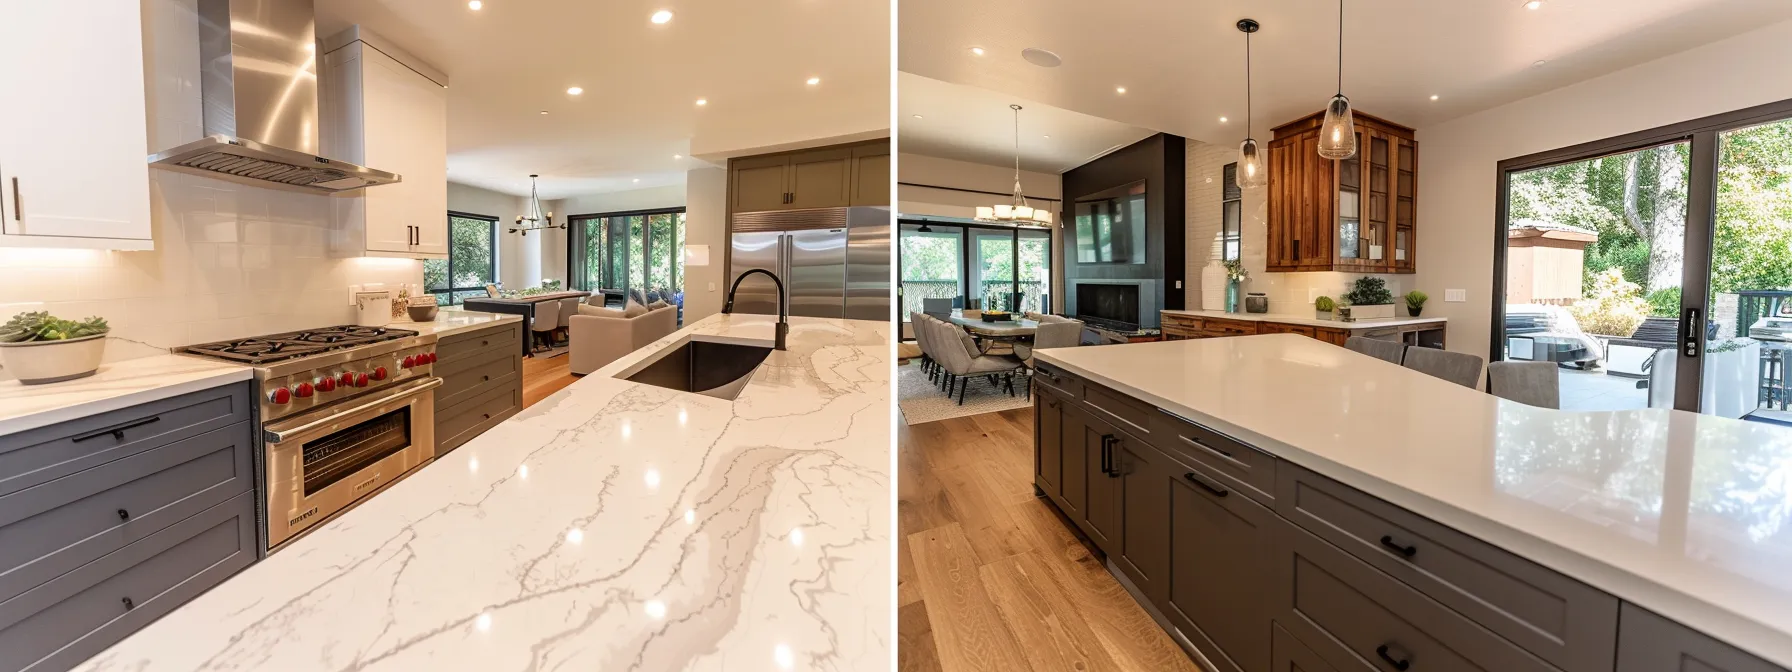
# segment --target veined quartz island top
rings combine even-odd
[[[106,363],[92,376],[56,383],[25,386],[14,379],[0,382],[0,436],[181,395],[252,378],[252,369],[239,365],[191,356],[167,354]]]
[[[1282,334],[1034,351],[1039,360],[1233,436],[1268,452],[1500,547],[1783,666],[1792,667],[1792,429],[1669,410],[1570,412],[1537,408],[1501,399],[1303,336]]]
[[[89,661],[84,670],[450,670],[885,669],[889,663],[891,598],[889,325],[883,322],[792,317],[787,351],[771,353],[734,402],[619,380],[612,375],[688,338],[748,339],[770,345],[775,317],[724,314],[701,320],[568,386]]]
[[[438,311],[436,320],[423,322],[395,321],[388,326],[392,328],[414,330],[422,334],[434,334],[439,338],[470,330],[492,326],[506,322],[519,322],[523,319],[520,315],[461,310],[443,310]]]

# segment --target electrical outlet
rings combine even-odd
[[[1174,288],[1177,289],[1182,289],[1182,282],[1181,280],[1177,280],[1174,284]]]
[[[712,282],[708,283],[708,292],[716,292],[716,283]]]
[[[1466,290],[1462,289],[1446,289],[1445,294],[1445,302],[1466,302]]]

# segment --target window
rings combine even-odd
[[[498,218],[490,216],[456,212],[447,212],[449,232],[449,257],[445,259],[429,259],[424,262],[425,289],[436,296],[438,305],[456,305],[469,296],[478,297],[486,295],[486,285],[495,283],[497,275],[496,246],[495,242]]]
[[[1241,190],[1236,183],[1237,163],[1226,164],[1223,170],[1222,199],[1222,260],[1230,261],[1240,259],[1241,247]]]
[[[684,265],[682,250],[685,232],[685,213],[683,208],[662,210],[578,215],[569,218],[568,252],[571,287],[591,292],[602,289],[628,291],[639,290],[674,304],[682,306]]]

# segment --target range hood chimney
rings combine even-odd
[[[204,138],[148,157],[152,166],[263,186],[317,193],[335,193],[402,181],[399,175],[319,156],[317,53],[313,0],[197,0]]]

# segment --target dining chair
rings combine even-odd
[[[570,321],[570,317],[578,314],[578,308],[584,301],[584,297],[567,297],[559,300],[559,329],[563,332],[568,332]],[[567,338],[570,340],[569,333]]]
[[[933,366],[933,358],[928,346],[927,330],[925,322],[926,316],[918,312],[911,312],[910,328],[917,346],[922,350],[918,365],[923,373],[929,375],[930,379]]]
[[[1026,393],[1029,399],[1032,381],[1031,373],[1035,367],[1033,352],[1044,349],[1076,347],[1081,345],[1084,323],[1076,320],[1060,318],[1049,321],[1041,320],[1035,331],[1033,341],[1030,345],[1016,343],[1015,348],[1015,355],[1020,358],[1029,375],[1026,388]]]
[[[947,393],[949,397],[956,391],[959,405],[963,405],[966,392],[971,382],[978,378],[984,378],[993,385],[1004,385],[1010,396],[1014,395],[1013,375],[1024,367],[1019,360],[1009,355],[981,355],[967,333],[948,323],[940,323],[946,327],[957,331],[956,338],[941,337],[939,358],[943,368],[949,375]]]
[[[1353,336],[1347,338],[1345,345],[1347,349],[1384,360],[1397,365],[1403,365],[1406,350],[1406,346],[1401,342]]]
[[[1502,398],[1533,406],[1552,409],[1560,409],[1560,376],[1557,364],[1553,362],[1524,362],[1502,361],[1489,363],[1487,369],[1489,393]]]
[[[944,298],[923,298],[922,300],[924,313],[934,316],[945,316],[950,314],[953,307],[952,299]]]
[[[560,325],[560,303],[556,301],[547,301],[534,304],[532,321],[529,327],[534,337],[532,352],[540,350],[544,344],[547,349],[553,349],[551,335]]]
[[[1462,353],[1457,353],[1435,348],[1407,347],[1402,366],[1417,371],[1470,388],[1477,388],[1483,371],[1483,360],[1478,356]]]

